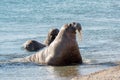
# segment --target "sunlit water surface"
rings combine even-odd
[[[1,0],[0,3],[0,37],[1,35],[0,44],[0,61],[9,60],[15,58],[22,57],[33,53],[29,52],[28,52],[22,48],[22,44],[27,40],[32,39],[36,40],[42,43],[45,39],[49,30],[52,28],[56,28],[60,29],[63,24],[73,22],[73,21],[80,22],[82,26],[83,30],[83,38],[81,42],[79,42],[80,51],[84,61],[84,65],[71,66],[55,67],[49,66],[45,66],[29,63],[25,64],[21,63],[12,63],[0,64],[0,80],[68,80],[76,76],[83,75],[84,75],[113,66],[115,66],[114,62],[119,61],[120,61],[120,7],[120,1],[118,0],[51,0]]]

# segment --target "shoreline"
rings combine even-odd
[[[75,77],[70,80],[120,80],[120,65],[119,65],[117,66],[116,66],[103,70],[96,72],[86,75]]]

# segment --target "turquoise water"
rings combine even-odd
[[[0,59],[1,61],[6,60],[8,60],[19,57],[22,57],[26,55],[32,54],[31,52],[27,52],[22,48],[22,44],[27,40],[32,39],[42,42],[44,41],[46,37],[48,32],[51,28],[55,28],[55,27],[60,29],[63,24],[73,22],[73,21],[82,23],[81,24],[83,29],[83,37],[82,42],[79,42],[79,46],[80,48],[81,54],[85,62],[89,63],[93,63],[95,65],[88,65],[84,64],[80,66],[69,66],[61,67],[41,66],[33,64],[24,64],[20,63],[12,64],[0,64],[0,80],[39,80],[68,80],[75,76],[81,75],[88,74],[92,72],[107,68],[113,66],[111,63],[106,64],[108,63],[106,62],[113,62],[120,61],[119,57],[120,55],[120,1],[118,0],[64,0],[51,0],[53,1],[47,0],[1,0],[0,3],[0,37],[1,35],[0,44]],[[99,63],[103,63],[104,64],[99,64]]]

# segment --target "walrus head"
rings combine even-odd
[[[82,28],[80,23],[77,23],[73,22],[72,24],[76,29],[76,31],[77,29],[79,33],[82,29]]]
[[[71,34],[71,38],[72,36],[76,37],[75,33],[76,35],[76,32],[79,32],[81,35],[81,32],[82,28],[80,23],[73,22],[68,24],[63,25],[60,31],[61,34],[59,34],[59,38],[60,36],[62,37],[66,36],[64,37],[67,37],[67,33],[69,37]],[[63,35],[65,36],[62,36]]]
[[[29,51],[37,51],[46,46],[34,40],[29,40],[27,41],[23,44],[23,46],[24,48]]]
[[[48,34],[47,39],[43,42],[45,42],[45,46],[46,44],[47,46],[51,44],[51,41],[52,43],[58,34],[59,32],[60,31],[56,28],[52,29],[51,29]]]
[[[75,22],[71,23],[76,27],[78,34],[78,38],[79,36],[78,40],[82,40],[82,28],[80,23],[76,23]]]

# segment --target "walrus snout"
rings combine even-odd
[[[80,23],[72,22],[73,23],[65,24],[64,26],[66,29],[71,28],[73,32],[74,31],[78,31],[81,35],[82,28]]]
[[[80,23],[73,22],[73,24],[72,22],[73,26],[77,29],[75,30],[80,34],[78,35],[80,42],[82,39],[82,28]]]
[[[82,29],[82,28],[80,23],[73,22],[72,24],[76,29],[76,31],[77,29],[79,33]]]

